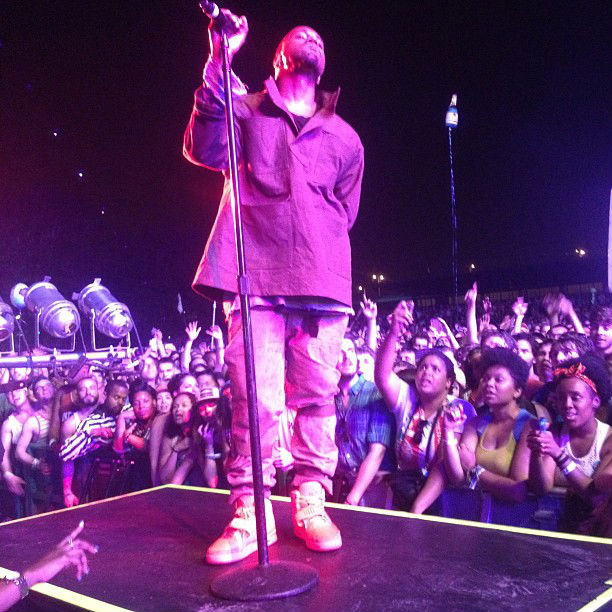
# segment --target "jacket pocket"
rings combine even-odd
[[[242,219],[245,242],[246,270],[279,269],[291,267],[293,248],[293,226],[290,209],[290,203],[250,206],[242,208]]]
[[[290,180],[288,164],[286,124],[282,118],[264,117],[251,117],[242,120],[240,124],[241,138],[241,155],[242,179],[241,190],[244,202],[247,206],[268,204],[272,201],[277,201],[287,199],[290,193]]]
[[[342,147],[338,137],[329,132],[322,130],[319,136],[319,145],[316,152],[312,159],[312,163],[310,171],[310,180],[317,185],[322,185],[328,188],[330,192],[333,192],[341,166]]]

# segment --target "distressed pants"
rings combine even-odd
[[[331,495],[333,476],[336,468],[338,452],[335,442],[336,417],[334,399],[338,391],[339,374],[337,366],[342,341],[348,320],[347,314],[299,310],[282,307],[252,307],[251,312],[264,489],[267,497],[276,480],[271,452],[278,433],[278,418],[287,405],[297,410],[290,450],[295,460],[294,487],[308,481],[318,481]],[[240,312],[234,311],[228,317],[228,343],[225,355],[232,391],[232,431],[230,452],[225,464],[227,478],[231,488],[230,503],[245,495],[253,495],[252,466],[245,375],[243,333]]]

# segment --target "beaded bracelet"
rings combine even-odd
[[[11,572],[12,578],[7,576],[0,579],[0,582],[7,584],[14,584],[19,589],[20,599],[24,599],[28,595],[29,589],[27,582],[23,574],[16,574]]]
[[[569,462],[571,460],[565,450],[562,450],[558,456],[554,458],[554,460],[557,466],[561,469],[563,469],[563,466]]]

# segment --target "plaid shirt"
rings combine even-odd
[[[370,444],[375,443],[383,444],[387,449],[379,470],[393,470],[393,456],[392,452],[394,433],[394,423],[393,416],[386,407],[385,403],[374,383],[368,381],[361,375],[358,380],[350,389],[347,407],[344,406],[342,395],[338,394],[335,399],[337,420],[336,429],[336,441],[339,451],[337,472],[341,474],[356,474],[368,452]]]

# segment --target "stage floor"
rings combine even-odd
[[[100,546],[100,552],[90,559],[91,574],[78,583],[72,567],[48,584],[38,585],[22,605],[22,610],[87,610],[157,612],[217,611],[310,611],[314,612],[375,611],[579,611],[612,610],[612,540],[574,536],[374,510],[329,504],[329,513],[342,531],[344,545],[341,550],[326,554],[309,551],[292,534],[289,501],[285,498],[272,498],[280,542],[270,547],[270,558],[306,562],[319,572],[319,585],[312,590],[296,597],[272,601],[242,603],[216,599],[209,591],[210,581],[228,568],[204,563],[205,548],[219,535],[232,514],[225,492],[187,487],[167,486],[6,523],[0,525],[0,567],[18,570],[38,558],[74,528],[82,518],[86,523],[83,537]],[[256,562],[257,554],[242,563]]]

